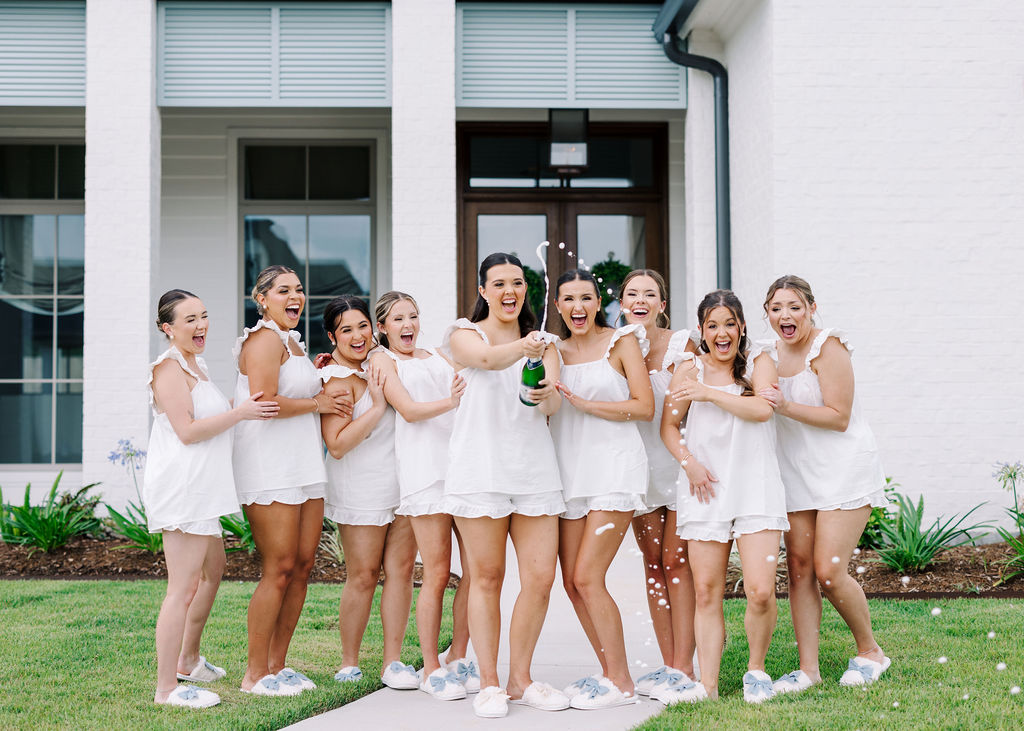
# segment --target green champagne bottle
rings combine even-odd
[[[522,370],[521,383],[519,391],[519,398],[522,403],[528,406],[537,406],[537,404],[529,400],[528,391],[541,387],[541,381],[546,377],[542,358],[532,359],[528,359]]]

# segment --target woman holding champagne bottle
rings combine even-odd
[[[489,718],[505,717],[510,700],[545,710],[567,709],[569,699],[550,685],[533,681],[530,675],[532,656],[546,614],[558,551],[558,517],[565,509],[554,449],[545,419],[561,405],[555,386],[558,376],[558,357],[551,338],[535,331],[535,318],[526,301],[527,286],[523,266],[515,255],[495,252],[484,259],[479,270],[478,298],[471,318],[458,320],[446,333],[444,344],[465,379],[466,389],[455,415],[442,512],[453,515],[467,549],[465,557],[471,577],[468,614],[470,632],[479,663],[481,690],[472,703],[477,716]],[[507,688],[500,687],[496,668],[500,630],[500,596],[505,570],[506,544],[509,536],[516,548],[521,586],[510,623],[510,669]],[[546,376],[536,388],[519,395],[523,368],[528,360],[542,360]]]

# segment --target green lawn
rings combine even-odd
[[[209,686],[221,695],[221,705],[202,711],[154,706],[152,699],[155,677],[154,626],[166,584],[156,581],[0,581],[0,729],[188,729],[275,729],[344,704],[380,687],[379,678],[382,644],[377,594],[360,661],[367,678],[358,683],[342,686],[333,681],[333,674],[340,665],[337,609],[340,585],[312,584],[291,648],[289,663],[311,677],[319,688],[293,698],[255,698],[237,690],[244,670],[246,646],[246,608],[255,583],[226,582],[222,586],[204,637],[203,652],[211,661],[228,669],[227,679]],[[404,662],[422,664],[412,621],[406,635]],[[450,593],[441,639],[446,643],[451,637]]]
[[[727,602],[726,613],[728,641],[723,659],[720,701],[673,707],[642,725],[642,729],[850,729],[1024,729],[1024,692],[1011,696],[1012,686],[1024,686],[1024,601],[1009,599],[959,599],[946,601],[870,601],[876,635],[894,664],[881,679],[867,690],[840,688],[837,681],[853,651],[852,639],[838,615],[827,603],[823,619],[821,686],[795,696],[783,696],[757,707],[742,701],[741,678],[746,669],[747,647],[743,632],[741,599]],[[768,660],[768,673],[776,677],[797,667],[797,654],[786,601],[780,601],[779,623]],[[938,617],[931,613],[936,606],[942,610]],[[1006,663],[1006,670],[997,670],[998,663]]]

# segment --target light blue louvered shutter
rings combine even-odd
[[[0,1],[0,105],[65,106],[83,106],[85,101],[85,73],[86,55],[84,2],[16,2]]]
[[[307,7],[283,5],[280,10],[280,99],[284,102],[299,104],[343,104],[355,106],[386,106],[390,104],[390,9],[382,4],[362,6]]]
[[[650,30],[659,8],[655,5],[578,5],[479,3],[468,2],[457,5],[457,36],[456,83],[457,105],[467,107],[684,108],[686,99],[684,70],[668,60]]]
[[[160,2],[158,18],[158,103],[163,106],[277,107],[386,106],[390,104],[390,8],[386,3],[208,2],[167,2]]]

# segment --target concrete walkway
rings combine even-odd
[[[510,704],[509,716],[500,720],[478,719],[472,711],[471,700],[447,702],[436,701],[421,691],[397,691],[384,688],[347,705],[287,727],[299,731],[332,731],[343,728],[422,731],[426,728],[516,730],[542,731],[546,729],[595,731],[630,728],[663,710],[663,705],[640,696],[637,703],[609,710],[545,712]],[[560,577],[556,575],[548,615],[534,656],[533,677],[561,689],[580,677],[599,671],[599,665],[560,583]],[[646,590],[642,562],[633,536],[629,531],[608,574],[607,586],[621,609],[627,652],[636,677],[660,665],[660,656],[651,626],[645,598]],[[519,584],[514,552],[510,541],[508,551],[508,570],[502,596],[503,629],[499,669],[503,682],[507,675],[508,659],[507,626]]]

